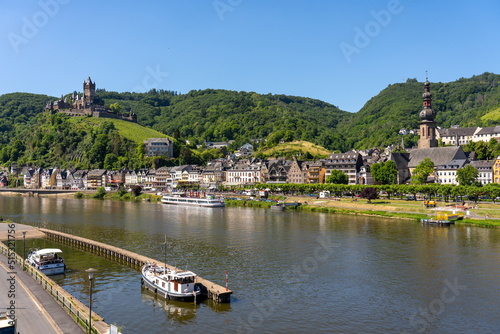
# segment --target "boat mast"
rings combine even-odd
[[[166,265],[167,267],[166,260],[166,254],[167,242],[166,233],[165,235],[164,250],[164,274],[166,274]]]

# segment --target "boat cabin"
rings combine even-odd
[[[38,250],[33,253],[33,255],[34,259],[42,265],[45,264],[50,264],[63,262],[65,260],[60,256],[58,256],[58,253],[62,253],[63,252],[59,249],[41,249],[43,250]]]

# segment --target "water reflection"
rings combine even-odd
[[[159,298],[154,293],[143,287],[141,287],[141,294],[142,300],[148,307],[152,307],[154,308],[158,307],[162,308],[167,316],[167,319],[172,320],[181,324],[185,324],[191,321],[195,318],[196,314],[196,310],[200,308],[200,304],[181,302]]]
[[[500,229],[479,228],[458,225],[449,227],[425,226],[413,221],[292,211],[278,212],[264,209],[234,208],[216,209],[179,207],[148,203],[36,198],[0,198],[0,210],[3,216],[49,223],[59,227],[72,228],[78,235],[120,247],[163,261],[162,244],[166,233],[170,247],[167,251],[167,262],[185,268],[186,264],[197,274],[221,285],[225,284],[225,271],[229,269],[229,286],[234,292],[231,304],[217,304],[207,299],[198,305],[178,305],[174,302],[158,300],[140,289],[140,272],[108,259],[48,242],[45,247],[54,246],[63,250],[70,271],[56,280],[84,303],[88,300],[88,279],[84,270],[90,267],[99,268],[95,286],[97,312],[109,322],[126,326],[122,333],[163,333],[167,331],[215,333],[237,331],[240,326],[248,326],[254,332],[327,332],[362,333],[415,332],[420,328],[408,322],[410,316],[441,296],[445,280],[457,281],[469,287],[433,322],[432,332],[443,333],[494,332],[500,327],[498,308],[500,272]],[[336,245],[326,261],[319,261],[307,271],[301,269],[307,259],[313,259],[320,235]],[[282,292],[284,302],[272,305],[268,304],[274,292]],[[27,248],[34,241],[26,241]],[[22,247],[22,241],[17,243],[17,248]],[[144,324],[154,324],[146,328]]]

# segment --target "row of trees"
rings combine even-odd
[[[374,180],[381,185],[395,185],[397,182],[397,174],[398,172],[394,161],[390,160],[386,162],[376,163],[371,166],[371,172]],[[427,183],[429,176],[434,172],[435,164],[428,158],[426,158],[414,169],[411,180],[412,184],[419,185],[423,185]],[[479,174],[477,169],[471,165],[467,165],[462,168],[458,169],[456,176],[457,180],[461,186],[475,186],[480,187],[482,186],[477,180]],[[326,183],[331,184],[348,184],[348,178],[346,174],[339,170],[333,170],[330,176],[326,178]]]
[[[412,195],[416,199],[417,193],[430,198],[440,198],[445,201],[449,201],[452,199],[461,199],[465,197],[476,202],[481,197],[485,197],[490,198],[494,203],[500,195],[500,184],[491,183],[481,187],[476,186],[444,185],[440,184],[418,185],[357,185],[335,184],[262,184],[243,186],[234,186],[233,189],[269,189],[273,192],[282,192],[285,194],[300,194],[304,195],[311,194],[315,195],[321,191],[327,190],[339,197],[360,195],[365,188],[374,188],[379,193],[386,195],[389,199],[395,195],[401,198],[407,195]]]

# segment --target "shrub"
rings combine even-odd
[[[105,188],[104,187],[100,187],[96,190],[98,191],[92,196],[92,198],[99,199],[103,199],[106,194]]]
[[[140,195],[142,191],[142,187],[138,185],[134,185],[131,189],[132,189],[131,192],[132,192],[135,197],[136,195],[136,197]]]
[[[83,198],[84,194],[81,192],[77,192],[74,194],[74,198],[80,199]]]

